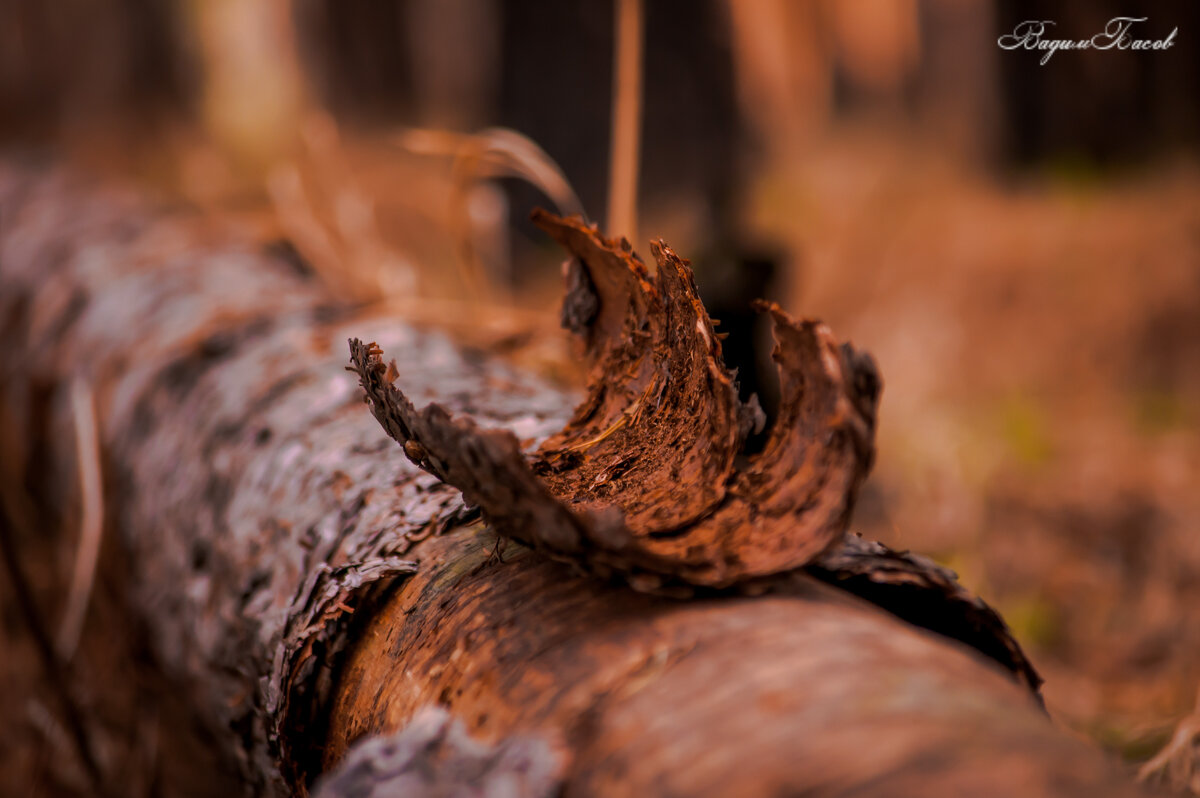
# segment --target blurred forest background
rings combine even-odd
[[[640,252],[658,235],[695,262],[699,283],[747,389],[772,396],[769,342],[747,306],[751,297],[768,296],[795,314],[816,316],[877,357],[885,380],[877,464],[854,521],[863,536],[933,555],[1004,613],[1044,676],[1046,701],[1056,720],[1135,762],[1149,758],[1196,703],[1200,669],[1200,50],[1200,3],[926,0],[646,0]],[[65,159],[190,205],[283,251],[353,300],[378,301],[562,379],[572,379],[566,336],[557,329],[560,255],[524,221],[535,204],[573,203],[536,148],[557,162],[584,210],[604,228],[613,48],[613,4],[516,0],[0,0],[0,141],[6,152]],[[999,50],[995,40],[1025,19],[1055,19],[1059,36],[1090,37],[1118,14],[1148,16],[1134,32],[1154,39],[1180,28],[1170,51],[1060,52],[1042,67],[1037,53]],[[50,605],[71,564],[72,530],[42,540],[38,579]],[[37,664],[4,643],[3,678],[31,681]],[[3,634],[11,642],[22,628],[4,586]],[[19,713],[8,729],[37,727],[37,713]]]

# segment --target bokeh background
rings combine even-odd
[[[875,353],[885,379],[877,465],[854,520],[863,535],[932,555],[1002,611],[1046,678],[1046,702],[1056,721],[1136,763],[1151,756],[1196,702],[1200,673],[1200,90],[1200,4],[1192,2],[1032,2],[1028,0],[646,0],[639,250],[658,235],[691,259],[746,390],[773,396],[767,334],[747,306],[758,295],[829,322],[839,336]],[[515,0],[0,0],[0,144],[5,152],[50,155],[228,220],[314,269],[346,297],[378,302],[566,381],[573,377],[565,335],[556,326],[560,255],[524,220],[533,205],[571,204],[545,158],[553,159],[590,218],[605,224],[614,28],[611,1]],[[1134,33],[1158,39],[1179,28],[1169,51],[1059,52],[1044,66],[1037,53],[1000,50],[995,40],[1027,18],[1055,20],[1055,34],[1088,38],[1119,14],[1149,17]],[[19,681],[36,672],[18,663],[20,622],[4,589],[5,674]],[[66,579],[72,532],[46,532],[66,552],[39,559],[43,585]],[[19,715],[11,732],[29,741],[52,736],[33,714]],[[45,774],[46,760],[24,751],[19,767]]]

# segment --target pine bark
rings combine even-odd
[[[0,168],[0,367],[5,443],[31,475],[35,504],[48,519],[71,502],[74,468],[66,388],[73,379],[86,379],[96,396],[106,473],[107,530],[120,543],[132,611],[147,629],[161,667],[191,687],[195,715],[241,769],[248,792],[262,795],[305,794],[318,774],[345,760],[358,764],[325,784],[328,795],[386,794],[385,764],[405,752],[405,773],[430,794],[498,794],[496,784],[524,784],[532,795],[922,795],[952,793],[1011,795],[1123,795],[1137,792],[1102,754],[1054,727],[1019,668],[1002,666],[1003,656],[923,629],[836,586],[852,582],[843,566],[796,571],[764,588],[703,591],[686,599],[648,595],[498,539],[457,491],[407,460],[366,409],[357,377],[346,371],[348,338],[377,341],[395,363],[406,396],[535,441],[564,426],[577,397],[486,356],[465,353],[443,335],[335,302],[310,269],[283,248],[263,248],[223,224],[58,170],[10,165]],[[402,733],[388,752],[351,753],[360,737]],[[420,713],[440,704],[466,736]],[[459,752],[433,758],[434,740]],[[405,727],[423,743],[403,747]],[[432,757],[414,771],[411,757]]]

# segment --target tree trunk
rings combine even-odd
[[[150,208],[129,194],[58,171],[7,166],[0,169],[0,319],[5,453],[25,467],[35,506],[52,526],[71,503],[74,469],[65,385],[84,378],[94,391],[104,454],[109,533],[119,543],[131,609],[146,626],[161,667],[189,686],[192,708],[256,794],[306,793],[314,776],[346,759],[352,765],[325,785],[329,795],[384,794],[397,749],[352,751],[358,737],[399,732],[427,705],[441,705],[479,744],[422,720],[452,757],[421,738],[404,777],[471,790],[524,783],[529,792],[574,795],[926,795],[930,794],[1113,795],[1136,792],[1098,752],[1057,730],[1041,710],[1032,676],[1015,646],[997,646],[981,603],[946,603],[948,622],[911,590],[916,580],[949,596],[959,589],[916,559],[869,550],[901,573],[894,583],[829,559],[752,590],[706,590],[685,600],[636,592],[622,582],[598,579],[518,545],[503,546],[454,489],[407,461],[370,415],[356,377],[346,371],[348,337],[377,341],[397,361],[398,383],[418,405],[431,400],[526,440],[543,439],[566,423],[574,397],[484,356],[463,353],[441,335],[331,302],[313,272],[283,248],[261,249],[213,220]],[[489,773],[517,761],[521,775],[489,782]],[[837,584],[891,606],[887,612]]]

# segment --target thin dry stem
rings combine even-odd
[[[84,713],[73,691],[67,664],[60,659],[45,625],[28,577],[19,556],[13,526],[21,522],[26,535],[31,535],[32,519],[24,515],[24,506],[7,483],[0,482],[0,558],[7,572],[20,613],[30,633],[41,663],[48,688],[58,700],[72,742],[96,794],[100,796],[109,795],[95,752],[95,748],[84,719]]]
[[[1192,714],[1182,720],[1178,725],[1172,738],[1162,750],[1139,769],[1138,781],[1160,784],[1182,794],[1200,795],[1200,690],[1198,690],[1195,709]]]
[[[449,156],[462,164],[461,171],[472,179],[496,177],[515,177],[525,180],[540,190],[551,200],[561,215],[584,214],[584,209],[575,191],[557,163],[532,139],[514,130],[494,126],[473,134],[431,129],[409,129],[401,132],[393,139],[397,145],[414,154]]]
[[[607,222],[610,237],[624,236],[632,242],[637,242],[637,197],[642,106],[643,34],[643,9],[641,0],[618,0],[616,5],[614,66],[609,195]]]
[[[564,450],[569,452],[585,450],[592,447],[608,438],[627,423],[631,417],[636,417],[640,409],[641,399],[640,396],[623,416],[599,435],[591,439],[569,447]]]
[[[303,147],[299,157],[274,167],[267,176],[266,188],[279,225],[288,238],[329,284],[351,299],[362,301],[376,301],[397,294],[411,295],[417,287],[418,276],[405,252],[397,250],[385,240],[379,227],[375,199],[354,178],[349,167],[337,125],[327,114],[313,113],[304,121],[300,138]]]
[[[72,383],[70,396],[77,444],[77,455],[82,511],[79,540],[67,602],[56,642],[56,649],[63,662],[69,662],[73,658],[81,634],[94,584],[102,537],[104,512],[103,487],[95,409],[92,392],[85,381],[78,379]]]

